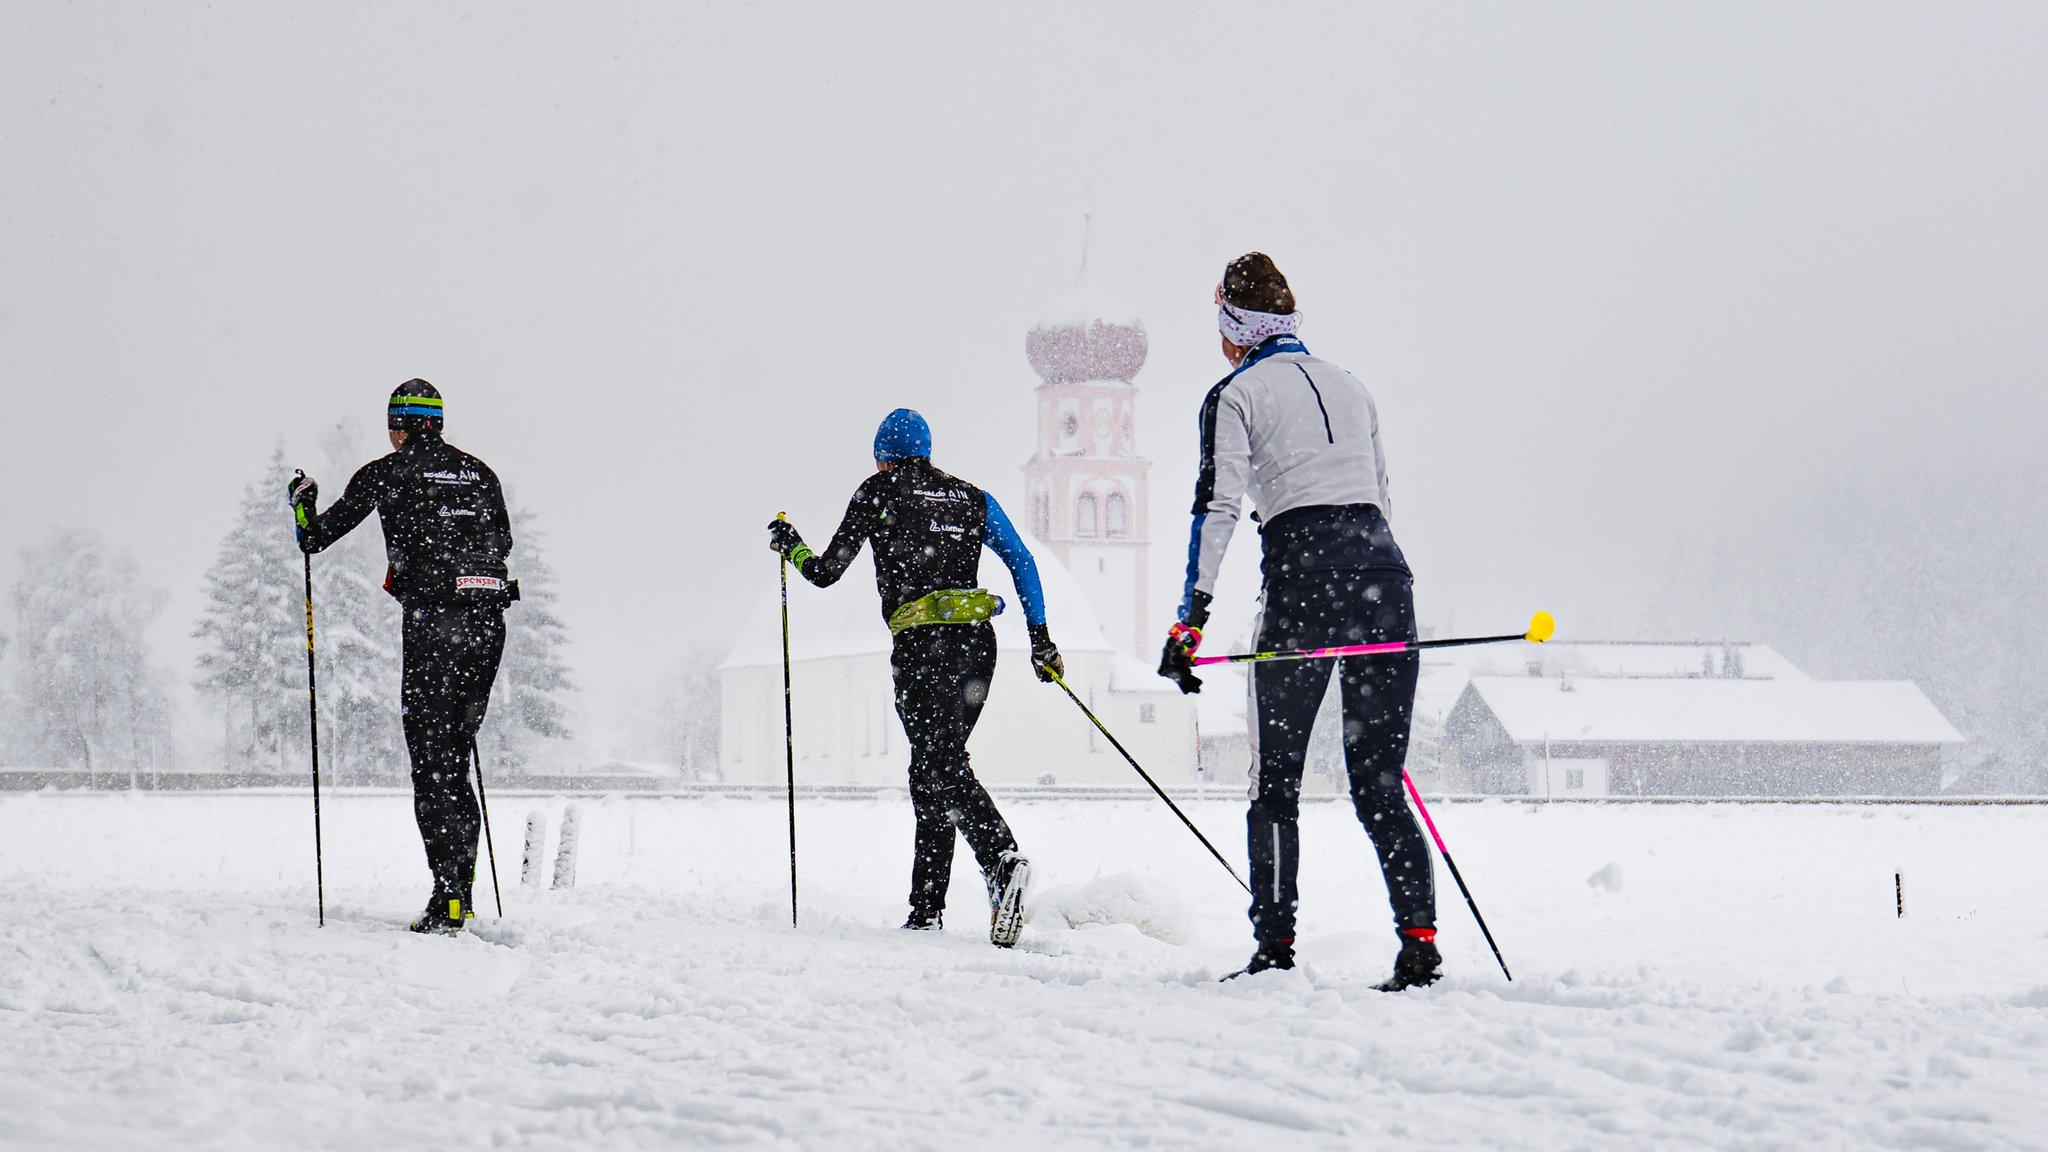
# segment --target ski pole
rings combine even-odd
[[[1054,673],[1052,682],[1058,685],[1140,776],[1229,873],[1249,895],[1252,891],[1229,862],[1163,790],[1095,714],[1070,688],[1059,673]]]
[[[487,850],[497,912],[498,917],[503,918],[503,910],[495,859],[494,845],[492,841],[480,754],[476,740],[473,735],[470,740],[470,748],[475,769],[481,818]]]
[[[782,662],[785,714],[785,730],[792,927],[796,926],[798,902],[796,828],[796,811],[794,789],[793,713],[792,706],[788,587],[788,557],[782,554],[780,563]],[[786,512],[778,512],[776,520],[787,522]]]
[[[1399,641],[1308,649],[1293,649],[1251,653],[1196,657],[1189,662],[1191,666],[1301,659],[1315,659],[1408,653],[1428,649],[1526,640],[1540,644],[1551,639],[1555,631],[1555,620],[1548,612],[1537,612],[1526,633],[1489,636]]]
[[[1450,871],[1497,961],[1507,979],[1512,983],[1512,976],[1474,900],[1432,819],[1415,784],[1404,767],[1402,772],[1404,783]]]
[[[320,779],[318,757],[317,683],[314,644],[314,605],[309,553],[302,552],[305,587],[305,616],[313,809],[316,853],[316,888],[319,926],[324,927],[324,855],[322,841],[320,806]],[[303,508],[294,504],[294,520],[300,530],[305,527]],[[295,470],[295,478],[304,478],[303,470]]]

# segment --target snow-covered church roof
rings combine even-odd
[[[1088,275],[1085,254],[1082,270],[1074,288],[1043,311],[1026,333],[1025,350],[1031,365],[1046,385],[1092,381],[1131,381],[1143,366],[1149,349],[1144,325],[1134,311],[1095,285]]]
[[[870,557],[865,550],[835,586],[821,590],[792,575],[790,593],[790,639],[792,660],[809,660],[890,652],[892,638],[881,616]],[[1114,651],[1080,586],[1043,544],[1029,542],[1039,572],[1051,635],[1063,652]],[[752,605],[735,644],[719,669],[778,664],[781,659],[780,591],[771,587]],[[1003,598],[1007,609],[994,619],[999,650],[1029,651],[1029,639],[1021,605],[1006,568],[992,555],[984,554],[981,572],[983,585]]]

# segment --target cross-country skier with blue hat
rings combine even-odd
[[[986,546],[1002,558],[1012,575],[1031,636],[1031,659],[1041,682],[1064,674],[1061,657],[1049,634],[1035,561],[995,497],[932,466],[930,428],[920,413],[899,407],[883,420],[873,442],[876,473],[861,483],[828,547],[821,553],[808,548],[794,526],[781,519],[770,522],[771,545],[811,584],[824,588],[838,581],[865,544],[872,544],[881,611],[893,634],[891,662],[896,708],[912,750],[908,778],[917,825],[907,929],[939,929],[950,876],[956,828],[966,839],[985,875],[991,907],[990,941],[1001,948],[1015,944],[1030,870],[1013,834],[971,769],[966,745],[988,693],[998,655],[990,617],[1003,610],[1001,599],[977,585],[981,550]]]

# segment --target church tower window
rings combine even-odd
[[[1091,492],[1079,497],[1076,508],[1076,535],[1083,538],[1094,538],[1097,533],[1097,500]]]
[[[1112,493],[1106,497],[1104,509],[1104,520],[1105,536],[1114,539],[1123,538],[1126,534],[1125,500],[1121,493]]]

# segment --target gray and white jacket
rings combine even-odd
[[[1344,535],[1359,542],[1338,549],[1347,559],[1317,566],[1408,569],[1386,526],[1391,509],[1375,404],[1363,384],[1346,370],[1312,356],[1298,338],[1282,335],[1265,340],[1207,394],[1200,415],[1201,458],[1195,494],[1181,619],[1199,624],[1246,497],[1250,496],[1266,542],[1268,579],[1273,578],[1276,526],[1313,520],[1342,522]]]

